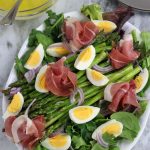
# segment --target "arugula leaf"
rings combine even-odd
[[[137,135],[140,129],[139,121],[138,118],[131,113],[127,112],[118,112],[116,113],[115,113],[111,115],[111,119],[116,119],[116,120],[121,122],[125,128],[126,128],[136,133]]]
[[[92,20],[102,20],[102,11],[100,5],[96,3],[93,4],[89,5],[87,5],[82,7],[81,12],[82,13],[86,16]]]
[[[46,13],[48,14],[48,19],[45,20],[45,27],[44,34],[50,37],[53,37],[54,42],[58,42],[61,41],[61,35],[59,38],[59,36],[61,33],[61,27],[64,21],[64,17],[63,13],[59,14],[57,14],[54,12],[50,10]]]
[[[29,36],[28,43],[28,47],[37,47],[38,45],[38,41],[36,35],[38,33],[42,33],[42,32],[35,29],[32,29],[32,30]]]
[[[81,146],[86,145],[86,144],[83,138],[79,136],[73,136],[72,138],[72,142],[75,148],[75,149],[79,149]]]

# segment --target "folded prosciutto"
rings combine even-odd
[[[71,50],[74,51],[74,52],[78,50],[84,46],[86,46],[90,44],[96,36],[96,35],[99,31],[99,30],[96,26],[92,21],[86,21],[82,22],[78,20],[75,18],[70,18],[66,20],[65,20],[64,24],[64,28],[63,30],[65,34],[65,37],[67,41],[67,43]]]
[[[125,39],[120,41],[120,45],[115,48],[113,48],[109,55],[110,61],[111,61],[111,65],[116,69],[119,69],[123,67],[129,63],[135,61],[140,55],[140,53],[138,51],[134,50],[133,42],[131,38],[123,38]]]
[[[64,57],[62,58],[55,63],[51,64],[49,64],[49,66],[46,72],[46,87],[49,91],[58,96],[70,96],[71,94],[74,90],[76,88],[77,80],[76,74],[70,71],[70,69],[64,66],[65,57],[64,59]]]
[[[45,127],[45,120],[43,116],[38,116],[32,120],[27,117],[24,115],[17,117],[13,116],[8,117],[5,121],[5,131],[6,135],[10,137],[16,144],[21,144],[23,148],[26,148],[30,150],[33,149],[33,148],[35,145],[43,136],[44,131]]]
[[[130,106],[132,106],[136,108],[139,107],[139,104],[136,97],[136,93],[135,91],[136,87],[134,81],[135,80],[133,80],[129,82],[119,83],[113,84],[110,90],[110,91],[112,95],[112,100],[111,104],[109,104],[108,108],[113,112],[115,112],[122,108],[124,108],[129,105]]]

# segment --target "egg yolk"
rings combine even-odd
[[[79,57],[79,61],[83,61],[83,62],[87,61],[91,58],[92,52],[90,47],[87,48],[80,53]]]
[[[135,84],[137,89],[138,89],[142,86],[143,80],[142,76],[137,76],[135,79]]]
[[[102,129],[102,134],[107,133],[113,135],[119,134],[118,133],[121,129],[121,128],[118,124],[114,123],[112,124],[110,124],[106,126]]]
[[[112,26],[110,22],[100,22],[98,23],[97,24],[97,25],[100,31],[103,30],[104,30],[105,33],[111,32],[112,30]]]
[[[56,53],[58,53],[60,55],[65,55],[69,54],[69,52],[66,48],[62,47],[56,47],[55,49]]]
[[[40,55],[38,51],[36,50],[33,52],[32,53],[27,61],[26,65],[27,64],[31,66],[36,66],[40,61]]]
[[[45,82],[46,80],[44,72],[43,74],[41,74],[40,78],[39,76],[38,87],[39,87],[43,89],[45,89]]]
[[[103,79],[103,75],[99,72],[94,70],[91,70],[91,74],[93,79],[98,81],[99,80]]]
[[[7,109],[9,113],[10,112],[14,113],[19,111],[21,107],[22,104],[20,99],[20,95],[19,94],[15,94],[12,100]]]
[[[57,135],[54,137],[49,139],[50,146],[51,145],[54,147],[59,147],[57,148],[62,147],[67,144],[67,136],[62,134],[58,135]]]
[[[73,113],[74,113],[74,116],[79,119],[82,120],[88,119],[91,115],[92,115],[93,111],[91,108],[83,107],[81,108],[76,108]]]

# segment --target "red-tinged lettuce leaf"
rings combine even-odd
[[[117,28],[118,26],[117,31],[120,32],[122,27],[134,14],[131,7],[127,7],[119,6],[119,7],[114,10],[115,11],[103,13],[103,18],[104,20],[108,20],[114,22],[117,26]]]

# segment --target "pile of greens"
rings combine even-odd
[[[49,93],[47,94],[40,93],[36,91],[34,86],[35,80],[28,84],[24,76],[25,72],[27,71],[24,66],[30,55],[33,51],[38,45],[40,42],[43,46],[45,51],[44,61],[43,59],[42,65],[52,62],[57,61],[57,58],[55,58],[46,54],[46,50],[48,46],[54,43],[62,41],[61,31],[61,27],[64,21],[64,14],[57,14],[51,11],[48,11],[48,19],[45,20],[45,27],[44,31],[40,31],[33,29],[29,36],[28,43],[28,49],[26,53],[20,58],[17,57],[15,67],[18,79],[19,80],[9,85],[8,89],[3,91],[5,95],[9,95],[10,91],[13,87],[20,87],[25,100],[22,112],[19,115],[23,114],[26,109],[35,97],[37,99],[35,103],[31,108],[29,115],[30,118],[33,118],[39,115],[44,115],[46,120],[46,124],[45,135],[42,140],[43,140],[51,134],[57,130],[63,125],[65,125],[65,132],[71,136],[72,140],[72,150],[119,150],[118,142],[124,139],[132,141],[137,135],[140,129],[139,119],[144,112],[147,105],[147,100],[139,102],[141,108],[134,113],[124,112],[117,112],[107,117],[99,115],[91,121],[85,124],[76,124],[71,121],[68,116],[68,111],[76,105],[76,103],[70,104],[68,97],[59,97]],[[78,53],[66,59],[65,64],[67,66],[74,72],[77,74],[78,82],[78,87],[82,88],[84,92],[85,96],[85,105],[92,105],[96,106],[99,104],[99,100],[104,98],[104,87],[97,87],[91,84],[87,79],[85,75],[85,71],[79,71],[74,68],[73,64],[77,57]],[[119,42],[121,38],[120,34],[116,31],[110,34],[106,34],[102,31],[97,35],[96,39],[92,43],[96,50],[96,56],[94,61],[92,65],[96,64],[102,67],[107,67],[110,63],[108,60],[108,54],[111,49],[115,45]],[[97,127],[111,119],[115,119],[123,124],[123,131],[121,135],[116,138],[106,133],[103,135],[103,139],[109,144],[109,148],[104,148],[94,140],[91,137],[92,133]],[[144,68],[150,68],[150,32],[141,32],[141,42],[138,41],[135,33],[133,33],[134,43],[138,49],[143,55],[139,58],[138,63]],[[128,82],[140,73],[141,69],[138,65],[130,64],[125,67],[121,69],[106,74],[110,81],[109,83],[114,82]],[[81,10],[81,12],[91,19],[94,20],[101,20],[103,16],[100,6],[97,4],[91,4],[93,5],[84,6]],[[138,95],[142,95],[149,87],[150,83],[150,78],[144,90]],[[45,150],[40,144],[34,149],[39,150]]]

